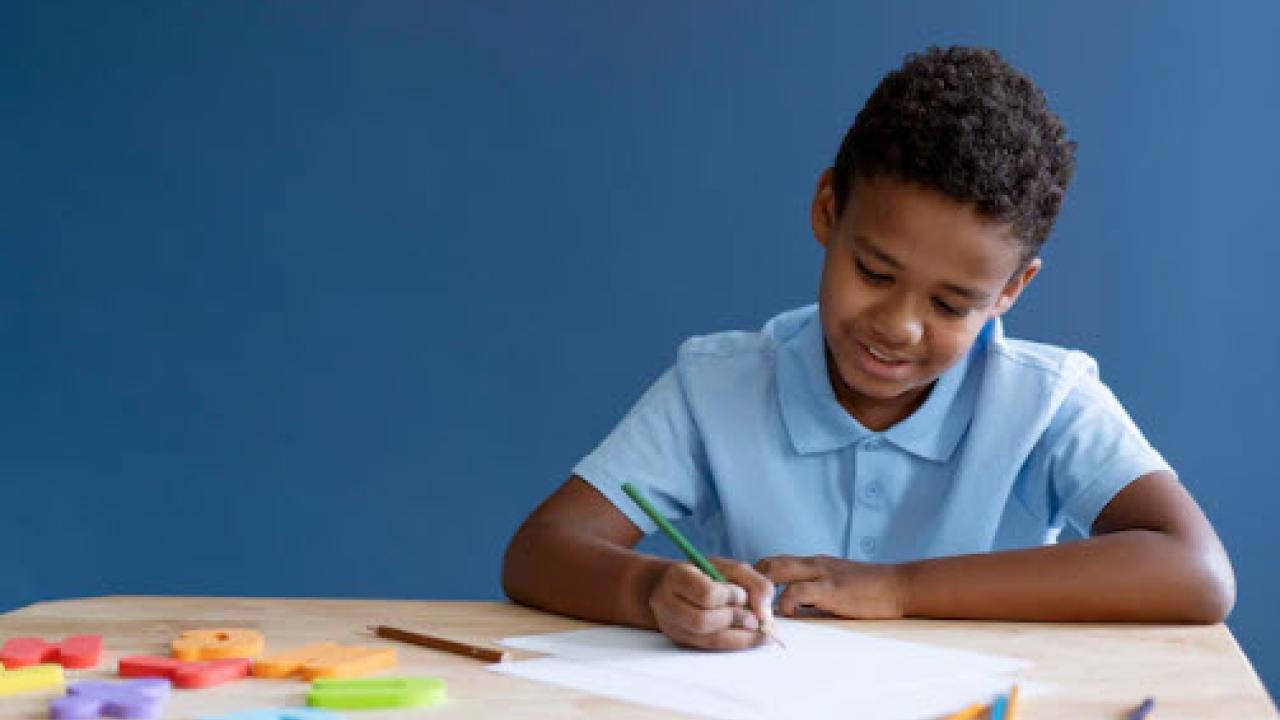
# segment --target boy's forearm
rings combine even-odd
[[[1220,622],[1234,603],[1234,584],[1222,562],[1163,532],[1144,530],[1125,530],[1074,542],[1038,548],[917,561],[900,565],[904,615],[917,617],[1063,621]]]
[[[647,601],[669,561],[633,551],[603,539],[550,523],[526,523],[517,532],[507,550],[503,570],[503,587],[508,596],[519,603],[592,621],[628,625],[652,629],[657,627]]]

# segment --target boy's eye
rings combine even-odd
[[[956,317],[961,317],[966,315],[969,313],[969,309],[965,308],[964,309],[953,306],[935,297],[933,303],[944,313]]]
[[[892,276],[873,272],[860,260],[855,260],[856,266],[860,274],[872,283],[884,283],[892,280]]]
[[[893,276],[874,272],[859,259],[855,259],[855,264],[860,275],[873,284],[885,284],[893,281]],[[936,297],[932,300],[936,307],[945,314],[951,317],[963,317],[969,314],[970,309],[956,307]]]

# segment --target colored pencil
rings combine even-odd
[[[638,489],[630,483],[624,483],[622,489],[657,525],[668,538],[672,540],[688,559],[707,575],[717,582],[728,582],[726,578],[665,518],[649,502]],[[771,625],[762,623],[761,630],[767,637],[784,649],[785,645],[776,634]]]
[[[1143,720],[1150,712],[1153,708],[1155,703],[1155,699],[1150,697],[1145,699],[1142,703],[1133,710],[1128,717],[1128,720]]]
[[[1001,694],[996,697],[991,706],[990,720],[1005,720],[1005,715],[1007,707],[1007,695]]]
[[[1018,685],[1014,684],[1009,693],[1005,716],[1007,720],[1016,720],[1019,707],[1019,696],[1020,690]]]
[[[387,626],[380,625],[368,627],[379,637],[395,640],[433,649],[449,652],[491,662],[502,662],[508,659],[509,654],[501,650],[409,631]]]
[[[949,716],[944,720],[972,720],[978,717],[982,713],[987,710],[987,705],[983,703],[975,703]]]

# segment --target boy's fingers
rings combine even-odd
[[[739,650],[757,646],[763,642],[764,636],[756,630],[730,629],[713,635],[708,638],[709,642],[702,647],[712,650]]]
[[[751,631],[759,631],[761,622],[757,615],[757,613],[742,607],[734,607],[733,612],[732,623],[731,627],[743,629]]]
[[[672,592],[667,592],[656,598],[654,609],[660,630],[678,644],[683,646],[711,650],[734,650],[757,646],[765,638],[758,628],[759,622],[754,613],[742,606],[724,605],[711,609],[704,609],[693,604]]]
[[[792,616],[799,605],[814,605],[820,607],[827,594],[828,584],[824,581],[799,581],[790,583],[781,595],[778,602],[779,610],[783,615]]]
[[[727,605],[737,589],[730,585],[713,580],[692,564],[680,564],[673,573],[671,579],[673,592],[679,597],[697,607],[709,609]]]
[[[759,631],[740,629],[728,629],[723,631],[709,634],[701,634],[667,633],[670,638],[678,644],[687,647],[706,650],[723,651],[739,650],[757,646],[763,642],[764,636]]]
[[[678,599],[666,608],[665,618],[666,622],[689,634],[706,635],[720,632],[731,628],[737,620],[737,614],[743,610],[727,605],[712,609],[703,609]]]
[[[752,609],[761,621],[767,623],[772,621],[772,609],[774,593],[774,585],[769,579],[745,563],[734,561],[718,561],[717,566],[729,581],[743,589],[746,595],[743,605],[749,602]]]
[[[803,558],[792,556],[775,556],[760,560],[755,566],[755,570],[773,582],[781,584],[816,579],[822,575],[822,567],[811,558]]]

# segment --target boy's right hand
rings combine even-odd
[[[649,597],[649,603],[659,630],[678,644],[687,647],[711,650],[733,650],[749,648],[761,644],[766,637],[761,630],[761,622],[772,624],[773,583],[748,564],[721,558],[710,558],[712,562],[729,582],[723,583],[713,580],[691,563],[672,563],[664,571]]]

